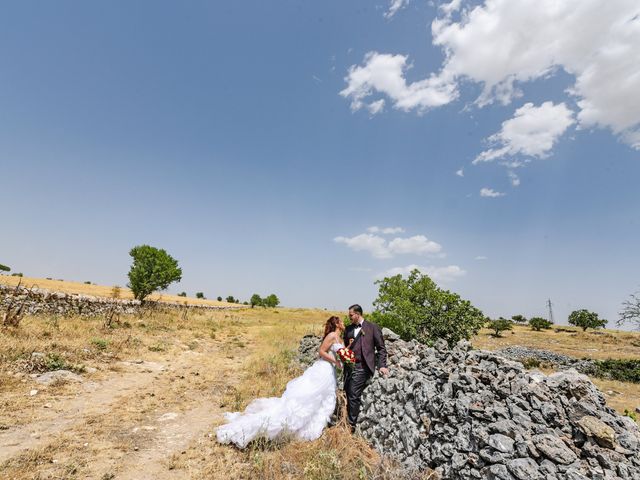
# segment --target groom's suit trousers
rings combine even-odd
[[[360,363],[355,365],[355,367],[346,373],[344,387],[348,402],[348,407],[347,411],[348,423],[353,427],[355,427],[361,406],[361,396],[368,381],[372,375],[366,366]]]

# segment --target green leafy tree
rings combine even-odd
[[[256,306],[263,306],[263,300],[260,296],[260,295],[256,293],[257,294],[253,294],[250,299],[250,304],[253,309]]]
[[[582,328],[584,332],[589,328],[597,329],[605,327],[607,323],[607,320],[598,318],[598,314],[594,312],[591,312],[585,309],[581,309],[572,312],[569,316],[568,323],[572,325]]]
[[[177,296],[184,297],[188,296],[187,295],[187,293],[183,291],[183,292],[178,293]]]
[[[549,329],[551,328],[553,324],[549,321],[541,317],[534,317],[529,320],[529,325],[531,329],[536,331],[540,331],[543,329]]]
[[[486,327],[494,331],[494,337],[501,337],[501,332],[513,329],[513,321],[501,317],[496,320],[489,320]]]
[[[7,265],[0,264],[0,271],[7,272],[9,272],[11,270],[10,267],[6,266]]]
[[[136,299],[143,301],[149,295],[155,291],[166,289],[171,283],[181,281],[182,271],[177,261],[164,250],[146,245],[141,245],[132,248],[129,254],[134,259],[128,274],[129,280],[128,286],[132,291]]]
[[[518,324],[522,324],[523,325],[527,324],[528,321],[527,318],[522,315],[515,315],[511,317],[511,319],[512,321]]]
[[[280,301],[278,297],[274,294],[271,294],[264,299],[264,304],[266,307],[273,308],[277,307],[280,303]]]
[[[236,299],[231,295],[226,297],[226,302],[231,303],[236,303]]]
[[[205,296],[203,292],[197,292],[196,294],[196,298],[201,299],[205,299]]]
[[[217,299],[217,301],[222,302],[223,300],[224,299],[220,296],[218,296]]]
[[[450,346],[462,339],[469,339],[478,332],[485,322],[485,317],[481,311],[455,293],[439,288],[431,278],[414,269],[405,280],[401,275],[385,278],[376,282],[379,287],[378,297],[373,303],[375,310],[372,314],[372,319],[381,326],[388,327],[397,333],[405,340],[416,339],[421,342],[431,344],[440,338],[446,340]]]

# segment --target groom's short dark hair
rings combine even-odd
[[[351,306],[350,305],[349,310],[352,310],[360,315],[363,315],[363,311],[362,307],[358,304],[355,304]]]

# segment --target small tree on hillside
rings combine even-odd
[[[536,331],[540,331],[543,329],[549,329],[552,327],[553,323],[541,317],[534,317],[529,320],[529,325],[531,329]]]
[[[164,250],[146,245],[141,245],[132,248],[129,254],[134,259],[128,274],[129,280],[128,286],[132,291],[136,299],[143,301],[149,295],[157,290],[164,290],[172,283],[181,280],[182,271],[179,267],[177,261]]]
[[[493,336],[497,337],[501,337],[501,332],[513,329],[513,321],[501,317],[496,320],[489,320],[486,327],[494,331]]]
[[[250,304],[253,309],[256,306],[262,306],[264,305],[263,300],[260,296],[260,295],[256,293],[257,294],[253,294],[250,299]]]
[[[280,303],[280,301],[278,297],[274,294],[271,294],[264,299],[264,304],[266,307],[273,308],[277,307]]]
[[[440,338],[446,340],[450,346],[462,339],[467,339],[476,334],[486,321],[481,311],[455,293],[440,289],[429,276],[421,274],[419,270],[414,269],[405,280],[400,274],[376,282],[379,287],[378,297],[373,303],[375,310],[371,316],[378,325],[389,328],[406,340],[416,339],[421,342],[431,344]]]
[[[183,291],[183,292],[178,293],[177,296],[182,297],[186,297],[187,295],[187,293]]]
[[[11,268],[5,265],[1,264],[0,265],[0,271],[5,272],[10,272]]]
[[[619,313],[620,317],[617,322],[617,325],[620,326],[626,323],[630,323],[635,325],[636,329],[640,330],[640,292],[631,295],[629,299],[623,303],[621,312]]]
[[[231,303],[235,303],[237,302],[235,298],[231,295],[226,297],[226,302]]]
[[[224,299],[220,296],[218,296],[217,299],[217,301],[222,302],[223,300]]]
[[[196,294],[196,298],[201,299],[205,299],[205,296],[203,292],[197,292]]]
[[[528,320],[522,315],[515,315],[511,317],[511,319],[512,321],[518,324],[524,325],[527,324]]]
[[[598,314],[594,312],[591,312],[585,309],[581,309],[572,312],[569,316],[568,323],[572,325],[582,328],[584,332],[589,328],[597,329],[605,327],[607,323],[607,320],[598,318]]]

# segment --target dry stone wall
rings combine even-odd
[[[494,352],[471,350],[469,342],[462,342],[452,349],[442,342],[431,348],[413,341],[405,342],[388,329],[383,329],[389,358],[390,373],[386,378],[376,374],[365,391],[357,431],[383,454],[395,457],[409,470],[435,470],[441,479],[537,480],[640,480],[640,429],[632,419],[620,415],[606,405],[604,396],[586,376],[574,370],[566,370],[547,376],[538,371],[526,371],[520,362],[510,360]],[[298,359],[304,365],[317,359],[318,337],[306,336],[300,344]]]
[[[141,308],[141,302],[137,300],[98,297],[80,294],[70,294],[59,292],[54,292],[44,289],[19,287],[0,285],[0,313],[10,304],[17,305],[25,303],[24,312],[29,315],[41,314],[66,316],[75,315],[92,317],[108,315],[112,313],[123,314],[134,314]],[[144,308],[185,308],[185,305],[177,302],[161,302],[147,301]],[[187,308],[221,310],[234,309],[244,307],[235,307],[208,305],[189,305]]]
[[[356,430],[381,452],[395,456],[407,467],[421,470],[432,467],[443,479],[556,480],[640,480],[640,429],[632,419],[620,415],[606,405],[604,396],[586,376],[574,370],[563,371],[547,376],[538,371],[527,371],[521,364],[491,352],[471,350],[469,342],[462,342],[450,350],[443,341],[432,348],[413,342],[405,342],[387,329],[385,334],[390,366],[390,376],[375,376],[363,395],[363,407]]]

